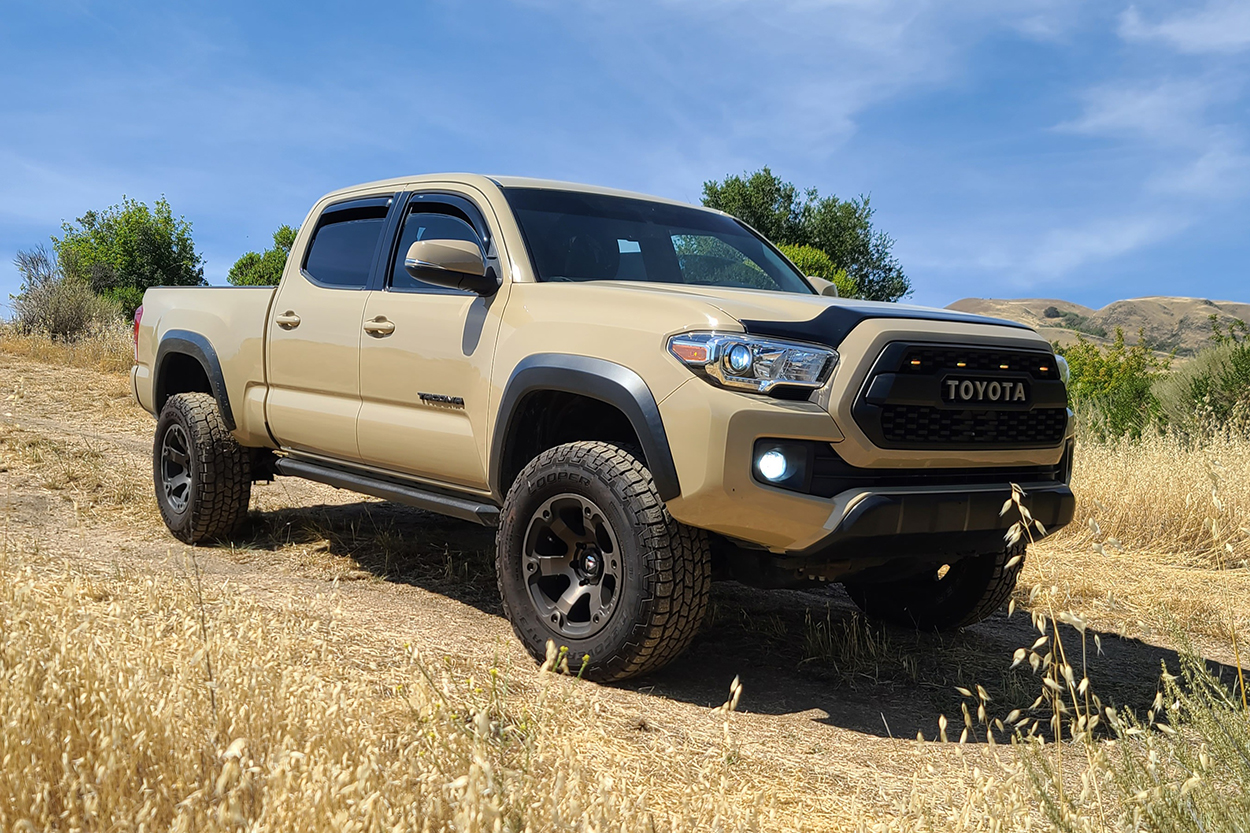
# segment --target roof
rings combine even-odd
[[[527,188],[581,192],[640,199],[705,210],[713,210],[689,203],[642,193],[585,184],[537,178],[506,176],[492,176],[468,173],[431,173],[392,178],[354,185],[331,192],[330,197],[352,194],[362,191],[393,187],[397,189],[408,184],[420,182],[449,182],[475,186],[479,188],[490,183],[502,188]]]

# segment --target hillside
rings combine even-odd
[[[1073,303],[1054,299],[992,299],[966,298],[948,305],[950,309],[1019,321],[1035,328],[1048,339],[1066,345],[1075,341],[1079,333],[1094,341],[1104,342],[1110,339],[1119,326],[1132,341],[1139,329],[1143,330],[1148,343],[1157,350],[1188,356],[1210,343],[1211,329],[1209,317],[1215,314],[1224,327],[1236,318],[1250,323],[1250,303],[1178,297],[1146,297],[1119,301],[1096,310]]]

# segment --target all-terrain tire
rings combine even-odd
[[[247,513],[251,489],[250,452],[238,444],[227,429],[214,398],[206,393],[182,393],[169,397],[158,419],[153,450],[153,473],[157,501],[163,520],[174,536],[188,544],[197,544],[226,536],[236,529]]]
[[[504,611],[525,648],[538,660],[545,658],[548,640],[566,649],[570,670],[601,682],[616,681],[652,672],[673,660],[688,647],[702,624],[710,598],[711,560],[707,533],[681,524],[670,516],[647,468],[629,451],[605,442],[587,441],[561,445],[543,452],[523,469],[506,495],[497,537],[497,578]],[[596,574],[571,555],[582,548],[602,564],[597,583],[604,584],[609,570],[615,570],[610,609],[588,600],[585,623],[573,622],[576,605],[565,619],[551,599],[580,594],[576,581],[595,590]],[[604,621],[590,620],[594,610],[604,610]],[[566,537],[558,539],[553,528]]]
[[[939,577],[937,569],[930,575],[892,582],[846,583],[846,591],[867,617],[926,630],[947,630],[970,625],[983,620],[1007,603],[1023,567],[1027,544],[1022,541],[1001,551],[966,557],[950,565],[945,575]]]

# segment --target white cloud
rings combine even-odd
[[[1057,131],[1116,140],[1125,155],[1135,154],[1143,160],[1139,178],[1145,191],[1156,195],[1190,197],[1199,200],[1225,200],[1244,196],[1250,181],[1250,155],[1245,151],[1244,124],[1219,121],[1211,115],[1225,105],[1238,103],[1241,91],[1222,77],[1201,77],[1162,81],[1154,84],[1120,83],[1093,88],[1085,93],[1083,113],[1074,120],[1057,125]]]
[[[1084,266],[1114,258],[1157,243],[1181,231],[1187,223],[1175,217],[1146,215],[1108,219],[1077,227],[1059,228],[1049,231],[1032,251],[1025,253],[1020,262],[1021,270],[1031,276],[1049,277],[1062,276]]]
[[[909,266],[968,277],[975,274],[994,275],[1000,284],[988,291],[1002,295],[1039,286],[1055,287],[1089,274],[1090,268],[1165,242],[1183,232],[1191,221],[1165,204],[1160,204],[1157,211],[1128,212],[1122,216],[1092,217],[1084,222],[1073,222],[1070,211],[1063,214],[1042,210],[1017,213],[995,227],[964,228],[954,235],[917,241],[918,247],[903,252]]]
[[[1203,113],[1213,94],[1210,86],[1195,80],[1174,81],[1168,80],[1156,84],[1118,83],[1092,88],[1084,94],[1084,110],[1077,119],[1058,125],[1059,130],[1089,135],[1143,138],[1153,142],[1167,144],[1189,144],[1201,141],[1204,132]]]
[[[1131,6],[1120,16],[1119,34],[1127,41],[1163,42],[1181,53],[1232,53],[1250,48],[1250,4],[1242,0],[1223,0],[1212,3],[1200,11],[1173,16],[1156,23],[1147,22],[1135,6]]]
[[[1217,143],[1190,161],[1173,169],[1161,172],[1146,183],[1149,190],[1165,195],[1174,195],[1207,198],[1229,199],[1245,195],[1250,188],[1250,155],[1235,146],[1224,146]]]
[[[74,220],[64,212],[65,194],[75,194],[76,203],[84,206],[116,203],[125,191],[127,179],[114,171],[95,169],[86,177],[79,171],[69,171],[0,147],[0,217],[8,224],[56,230],[62,221]]]
[[[927,0],[673,0],[628,4],[559,5],[551,0],[524,0],[524,5],[548,10],[579,41],[593,45],[593,58],[652,108],[657,118],[670,120],[682,135],[716,135],[730,146],[754,146],[756,154],[776,160],[778,153],[811,162],[827,161],[856,131],[865,111],[895,98],[958,85],[971,76],[972,48],[983,39],[1006,30],[1018,37],[1053,40],[1071,29],[1084,10],[1073,0],[1028,0],[1007,4],[990,0],[968,0],[940,5]]]

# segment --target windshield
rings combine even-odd
[[[815,294],[804,278],[768,244],[730,217],[702,210],[646,200],[580,192],[508,187],[505,192],[529,249],[538,280],[555,282],[617,280],[740,288]]]

